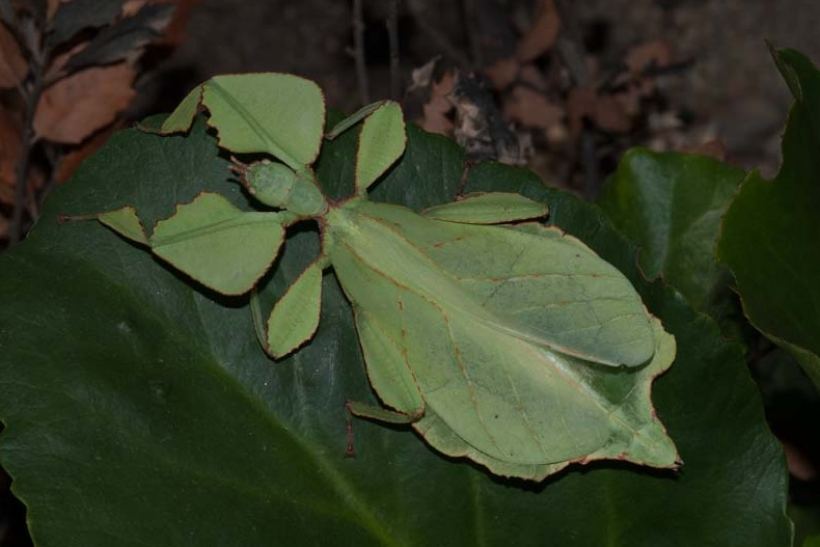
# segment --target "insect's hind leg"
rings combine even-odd
[[[346,454],[350,456],[354,455],[352,428],[352,416],[399,425],[412,424],[423,417],[425,404],[414,378],[405,361],[400,343],[388,334],[390,329],[381,324],[378,320],[357,306],[354,310],[357,329],[365,360],[370,383],[383,402],[391,408],[352,401],[346,401],[347,418],[348,444]]]

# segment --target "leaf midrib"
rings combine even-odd
[[[368,532],[383,545],[400,547],[407,544],[397,540],[380,523],[379,519],[369,510],[352,485],[333,466],[324,456],[322,451],[314,448],[311,442],[301,438],[275,421],[268,410],[250,393],[246,387],[227,372],[212,355],[205,354],[194,345],[189,344],[190,337],[178,331],[177,322],[169,320],[164,314],[158,313],[154,306],[147,305],[131,288],[95,266],[88,268],[89,274],[93,272],[103,278],[112,286],[120,290],[120,294],[133,303],[133,308],[158,324],[169,327],[164,332],[169,338],[180,340],[187,351],[202,366],[207,366],[223,381],[232,385],[236,391],[261,418],[261,421],[274,431],[283,433],[320,468],[325,479],[337,493],[340,500],[344,500],[347,508],[359,518],[348,517],[349,520]],[[232,487],[236,491],[249,494],[264,500],[270,496],[270,492],[259,490],[253,485],[246,485],[244,480],[233,483],[223,480],[219,481],[208,471],[197,471],[197,474]],[[10,257],[30,268],[37,269],[37,263],[43,258],[54,258],[35,251],[30,258],[18,253]],[[195,462],[189,460],[176,467],[193,470]],[[321,514],[334,514],[309,504],[304,504]],[[170,465],[173,460],[166,458],[157,458],[161,462]],[[197,315],[200,325],[204,325],[203,319],[197,306]],[[187,292],[193,297],[195,291],[189,288]],[[163,452],[152,449],[157,455]],[[338,516],[344,517],[347,513],[339,513]]]

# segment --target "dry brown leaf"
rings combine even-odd
[[[8,109],[0,108],[0,153],[0,202],[13,203],[13,189],[16,178],[16,169],[22,149],[21,142],[21,123]]]
[[[503,109],[505,118],[516,122],[524,126],[548,129],[557,124],[561,123],[564,112],[562,108],[551,102],[542,94],[530,88],[523,86],[516,86],[505,101]]]
[[[527,64],[522,67],[520,73],[520,80],[528,84],[534,88],[541,91],[546,91],[549,87],[548,81],[544,74],[538,67],[533,64]]]
[[[59,8],[60,4],[68,2],[72,0],[47,0],[47,16],[50,21],[53,18]]]
[[[671,62],[672,54],[671,49],[668,43],[662,40],[656,40],[641,44],[630,49],[627,54],[624,61],[629,70],[633,75],[638,76],[642,74],[645,70],[654,64],[657,67],[663,67],[668,66]]]
[[[163,3],[176,5],[174,12],[170,21],[162,32],[162,38],[152,42],[156,44],[171,46],[177,46],[183,41],[185,36],[184,32],[193,10],[200,0],[126,0],[123,5],[122,12],[122,17],[129,17],[135,15],[144,5]]]
[[[812,481],[816,479],[818,475],[818,471],[811,459],[808,455],[795,445],[785,441],[782,443],[788,467],[790,474],[801,481]]]
[[[448,135],[452,134],[453,128],[453,122],[446,116],[454,107],[449,98],[455,87],[456,78],[454,73],[450,71],[444,74],[438,82],[434,82],[431,87],[430,99],[423,107],[423,118],[420,124],[425,131]]]
[[[14,203],[15,195],[14,188],[10,186],[0,185],[0,203],[6,204],[10,205]]]
[[[539,0],[534,22],[520,40],[517,47],[516,56],[522,62],[529,62],[539,57],[550,49],[555,44],[560,28],[560,18],[554,0]]]
[[[0,89],[15,87],[19,85],[26,76],[28,69],[28,64],[23,54],[17,41],[4,24],[0,23]]]
[[[600,128],[607,131],[621,133],[630,131],[632,124],[632,119],[617,96],[609,95],[600,95],[593,89],[586,87],[578,87],[570,91],[567,103],[570,131],[573,137],[577,137],[583,127],[583,119],[588,118]]]
[[[722,161],[726,161],[727,149],[725,145],[721,140],[714,138],[693,147],[682,150],[685,152],[707,156]]]
[[[484,72],[495,90],[503,90],[516,80],[520,66],[518,61],[514,58],[506,58],[497,61],[484,69]]]
[[[407,90],[408,93],[421,89],[425,89],[431,85],[436,66],[441,57],[437,55],[423,65],[411,71],[411,83]]]
[[[625,113],[631,117],[640,114],[641,110],[641,99],[646,96],[642,91],[642,87],[634,85],[628,85],[625,90],[612,94],[612,97],[619,102]]]
[[[149,3],[149,0],[127,0],[123,3],[122,10],[122,17],[128,17],[132,16],[138,12],[141,8]]]
[[[68,50],[54,57],[51,61],[47,68],[45,76],[45,81],[54,81],[58,80],[63,76],[62,72],[65,66],[73,56],[86,48],[90,42],[85,41],[76,44]]]
[[[627,133],[632,127],[632,120],[625,110],[623,106],[616,97],[609,95],[598,95],[595,102],[595,107],[593,115],[593,119],[598,127],[607,131],[617,133]]]
[[[15,189],[17,177],[17,168],[21,159],[22,149],[22,124],[17,113],[0,107],[0,203],[13,204],[15,199]],[[28,181],[29,195],[33,195],[33,190],[42,186],[44,179],[43,171],[32,165],[29,170]]]
[[[106,143],[113,133],[122,127],[123,123],[120,121],[101,131],[94,135],[77,148],[68,153],[61,158],[52,175],[55,181],[62,183],[67,182],[84,161],[98,150]]]
[[[573,138],[577,138],[580,134],[583,127],[583,122],[584,118],[591,117],[595,111],[596,97],[596,92],[592,89],[588,87],[577,87],[570,90],[568,95],[566,108],[568,116],[570,132]]]
[[[35,130],[38,136],[52,141],[70,144],[79,144],[94,132],[110,124],[120,112],[126,108],[135,95],[132,85],[136,75],[134,68],[126,62],[104,67],[94,67],[83,70],[57,82],[45,91],[38,106],[34,122]]]

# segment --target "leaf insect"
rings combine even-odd
[[[251,293],[251,309],[260,345],[276,360],[294,351],[313,336],[319,323],[323,271],[332,268],[352,308],[368,378],[382,405],[349,404],[354,415],[386,422],[409,424],[435,449],[450,456],[469,458],[498,475],[540,480],[572,463],[615,458],[665,469],[679,465],[677,450],[651,407],[651,381],[669,367],[675,355],[675,341],[647,311],[629,281],[579,240],[534,221],[548,215],[547,206],[513,193],[477,193],[418,212],[396,205],[368,200],[367,190],[403,155],[407,141],[401,106],[390,100],[367,106],[329,131],[328,139],[361,123],[356,157],[354,194],[337,203],[323,195],[311,166],[320,151],[325,120],[324,97],[314,82],[283,73],[218,76],[195,88],[161,126],[161,135],[188,131],[198,110],[207,110],[221,147],[233,153],[264,153],[270,158],[239,168],[249,194],[276,212],[243,212],[219,194],[204,192],[155,225],[149,236],[130,205],[95,217],[118,234],[148,247],[155,255],[210,289],[229,295]],[[323,237],[320,255],[297,277],[265,318],[253,287],[274,261],[289,225],[307,219],[317,220]]]

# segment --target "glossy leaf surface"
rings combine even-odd
[[[725,269],[718,264],[715,256],[721,218],[735,194],[745,174],[742,170],[708,157],[669,152],[659,153],[643,149],[633,149],[624,155],[615,173],[604,188],[599,203],[612,220],[614,225],[638,245],[641,269],[651,279],[661,277],[682,293],[693,306],[702,310],[713,304],[719,290],[725,287]]]
[[[820,157],[817,152],[820,147],[820,72],[803,55],[791,50],[774,52],[776,62],[796,98],[783,139],[783,162],[780,172],[773,181],[764,180],[757,172],[749,175],[725,216],[718,254],[734,273],[745,311],[753,325],[796,357],[816,385],[820,388],[820,214]]]
[[[634,466],[600,463],[569,471],[536,487],[492,479],[486,472],[437,455],[410,432],[361,421],[355,423],[357,458],[345,458],[345,400],[376,401],[370,393],[349,308],[331,275],[324,278],[323,320],[313,342],[283,362],[273,363],[259,350],[244,299],[222,299],[189,283],[145,252],[94,222],[59,225],[55,216],[134,205],[146,227],[173,214],[176,202],[189,202],[202,191],[219,191],[243,209],[249,208],[201,123],[186,137],[163,138],[130,130],[119,134],[66,185],[56,189],[28,241],[0,258],[0,416],[6,426],[0,438],[0,460],[14,479],[14,490],[29,506],[29,523],[38,545],[74,546],[168,544],[316,545],[332,537],[337,543],[364,545],[508,545],[511,539],[530,544],[646,546],[736,545],[767,547],[789,545],[789,525],[783,513],[786,474],[780,451],[765,425],[755,386],[750,381],[739,347],[723,340],[713,323],[658,286],[644,283],[634,267],[634,253],[593,207],[544,187],[528,173],[490,164],[474,169],[469,191],[522,191],[533,200],[549,200],[553,219],[626,273],[678,342],[677,362],[652,389],[656,410],[679,446],[685,466],[680,473],[647,473]],[[453,200],[461,179],[462,152],[448,140],[412,129],[404,158],[380,183],[375,197],[404,202],[418,209]],[[266,310],[315,257],[319,247],[314,233],[295,233],[261,295]],[[347,132],[324,151],[317,171],[330,194],[341,195],[352,192],[355,132]]]

